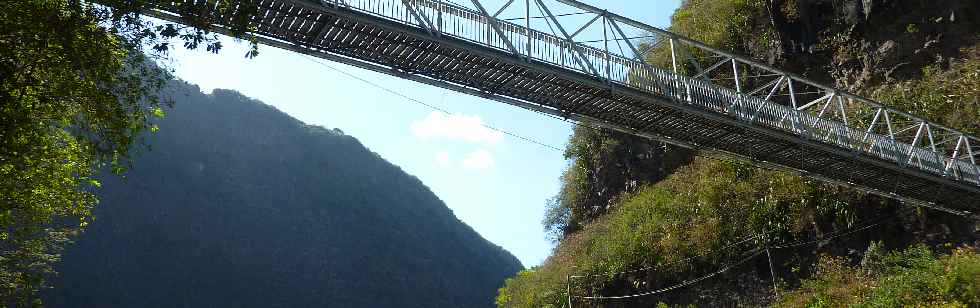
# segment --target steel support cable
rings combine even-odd
[[[553,36],[557,37],[561,37],[555,31],[553,26],[551,20],[547,18],[545,18],[546,25],[548,26],[549,30]],[[542,5],[538,1],[534,1],[535,4],[540,13],[544,14],[544,9],[540,6]],[[557,14],[556,17],[558,17]]]
[[[642,36],[637,36],[625,38],[613,38],[607,39],[610,41],[620,41],[637,39],[648,38],[654,38],[659,36],[653,35],[644,35]],[[596,39],[592,40],[589,40],[577,41],[577,43],[594,43],[606,41],[606,40],[602,39]]]
[[[556,14],[553,16],[557,17],[561,17],[578,15],[587,14],[591,12],[573,12],[575,13],[570,13]],[[506,21],[510,21],[523,20],[527,18],[523,17],[516,17],[514,18],[510,18],[500,19]],[[529,18],[534,19],[546,19],[550,17],[546,16],[532,16]]]
[[[747,75],[746,78],[755,78],[768,77],[772,77],[783,76],[779,74],[759,74],[757,75]]]
[[[450,115],[454,114],[453,113],[445,109],[429,104],[417,99],[408,96],[399,92],[383,86],[379,84],[327,64],[308,57],[303,57],[310,61],[321,65],[329,69],[377,88],[389,93],[434,110]],[[481,123],[481,126],[494,131],[499,132],[518,139],[557,151],[562,152],[565,151],[555,146],[554,146],[498,128],[487,124]]]
[[[620,39],[617,39],[616,36],[617,35],[615,31],[611,31],[613,32],[613,39],[617,46],[620,52],[620,55],[624,55],[626,54],[622,47],[621,42],[620,44]],[[612,28],[612,26],[611,22],[614,22],[612,21],[607,21],[608,27]],[[627,41],[627,43],[631,43],[628,41],[629,39],[625,37],[621,39]]]
[[[646,35],[634,36],[623,38],[613,38],[607,40],[624,41],[638,39],[653,38],[657,38],[663,35],[652,34],[650,35]],[[590,43],[603,42],[603,39],[595,39],[593,40],[587,40],[579,41],[576,43]],[[707,56],[703,59],[719,59],[726,58],[725,56]],[[777,74],[771,74],[778,77],[783,75]],[[659,45],[659,40],[658,43]]]
[[[726,266],[716,271],[697,278],[696,279],[686,280],[678,284],[663,288],[646,292],[619,296],[571,296],[575,298],[588,299],[623,299],[640,297],[653,295],[673,290],[691,285],[713,277],[726,272],[731,269],[741,265],[762,254],[766,250],[762,249],[756,249],[751,255],[735,263]]]
[[[656,265],[624,271],[611,273],[576,275],[569,276],[569,278],[581,278],[605,276],[612,276],[638,272],[642,271],[662,269],[664,267],[685,262],[709,255],[710,254],[723,251],[728,250],[736,246],[757,238],[761,235],[756,234],[747,237],[739,241],[714,250],[709,249],[703,250],[699,253],[690,257]]]

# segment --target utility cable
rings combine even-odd
[[[309,57],[304,57],[305,59],[321,65],[329,69],[347,76],[407,100],[414,103],[424,106],[431,109],[451,116],[453,113],[447,110],[411,97],[369,80],[332,66]],[[485,128],[528,142],[553,150],[560,152],[564,152],[564,150],[555,146],[551,145],[505,130],[496,127],[482,122],[480,125]]]
[[[874,222],[863,226],[849,228],[841,231],[831,233],[829,237],[806,241],[798,241],[769,246],[770,249],[779,249],[797,247],[831,240],[842,237],[878,226],[888,221],[888,220],[910,214],[913,210],[907,210],[895,214],[879,216]],[[760,237],[761,235],[756,234],[745,238],[739,241],[714,250],[704,250],[700,253],[690,257],[661,264],[630,270],[612,273],[577,275],[568,276],[571,278],[580,278],[606,276],[612,276],[650,270],[660,269],[667,266],[681,263],[696,259],[710,254],[728,250],[736,246]]]
[[[690,257],[669,262],[651,266],[624,271],[612,273],[577,275],[568,276],[571,278],[584,278],[588,277],[611,276],[632,273],[643,271],[660,269],[664,267],[685,262],[706,256],[712,253],[728,250],[736,246],[755,239],[759,237],[759,235],[752,235],[739,241],[714,250],[703,250],[699,253]]]
[[[696,279],[686,280],[678,284],[663,288],[646,292],[620,296],[572,296],[576,298],[591,299],[623,299],[640,297],[658,294],[691,285],[726,272],[731,269],[743,264],[758,256],[765,251],[761,249],[757,249],[749,256],[735,263],[726,266],[716,271],[697,278]]]
[[[556,37],[560,37],[555,31],[553,26],[551,20],[546,18],[545,21],[552,35]],[[542,5],[538,1],[534,1],[536,8],[537,6],[538,11],[544,14],[544,9],[540,6]]]
[[[574,13],[569,13],[555,14],[554,17],[562,17],[578,15],[587,14],[592,12],[572,12]],[[515,17],[513,18],[509,18],[499,19],[505,21],[511,21],[524,20],[527,18],[525,17]],[[532,16],[529,18],[534,19],[545,19],[550,17],[548,16]]]
[[[658,294],[694,284],[723,273],[756,257],[767,251],[767,249],[756,249],[752,255],[736,263],[728,265],[716,271],[709,274],[692,280],[688,280],[672,286],[651,291],[634,294],[619,296],[573,296],[571,297],[586,299],[620,299],[633,298]],[[842,237],[883,224],[893,218],[904,216],[912,212],[912,210],[908,210],[891,215],[886,215],[872,223],[843,232],[839,233],[827,238],[809,241],[800,241],[768,247],[772,249],[778,249],[796,247],[830,240]],[[753,236],[734,244],[727,246],[729,247],[759,236]],[[582,276],[569,276],[572,277],[584,277]],[[622,272],[624,273],[633,272],[633,271]]]

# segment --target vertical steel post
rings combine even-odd
[[[848,119],[844,105],[844,100],[843,96],[838,95],[837,96],[835,92],[833,95],[836,95],[838,106],[839,111],[841,114],[841,118],[845,126],[849,127]]]
[[[933,136],[931,132],[931,128],[929,124],[926,124],[926,132],[930,145],[930,147],[934,157],[937,161],[937,162],[941,162],[942,160],[942,156],[938,153]],[[921,161],[921,156],[920,158],[920,163]]]
[[[677,56],[675,40],[673,37],[670,37],[669,40],[671,52],[671,56],[672,66],[674,74],[673,79],[674,77],[674,85],[672,90],[675,91],[675,96],[681,99],[680,84],[682,81],[679,76],[680,75],[678,69]]]
[[[532,40],[531,34],[532,34],[531,26],[530,1],[532,0],[525,0],[525,22],[526,30],[525,28],[526,42],[526,49],[525,51],[527,54],[526,60],[529,62],[531,61],[531,52],[532,44],[531,40]]]
[[[831,98],[832,100],[834,95],[836,95],[838,103],[839,111],[841,113],[841,117],[843,121],[845,128],[843,137],[846,139],[846,143],[853,148],[850,136],[850,128],[846,111],[844,105],[844,100],[843,96],[837,95],[836,91],[832,94]]]
[[[786,78],[789,90],[791,104],[792,108],[791,113],[792,119],[791,123],[793,127],[794,132],[800,133],[804,136],[808,136],[808,134],[804,133],[799,126],[799,113],[793,84],[793,80],[790,76]]]
[[[937,151],[931,130],[930,125],[925,122],[923,122],[925,126],[926,130],[926,133],[930,143],[931,150],[935,152],[937,152]]]
[[[675,39],[671,37],[669,40],[671,52],[671,56],[673,72],[678,75],[678,66],[676,57],[675,44]]]
[[[438,0],[437,7],[437,22],[438,32],[440,36],[443,31],[443,11],[442,9],[444,5],[443,4],[443,0]]]
[[[980,184],[980,169],[976,164],[973,151],[972,150],[969,138],[964,136],[966,145],[967,153],[970,159],[970,162],[975,173],[977,184]]]
[[[740,78],[736,59],[732,58],[731,61],[732,62],[733,74],[736,90],[737,94],[742,92]]]
[[[731,60],[732,64],[733,74],[736,90],[736,95],[735,102],[728,106],[732,106],[731,107],[729,112],[733,113],[736,117],[740,117],[739,110],[741,106],[742,95],[742,91],[739,71],[738,68],[738,63],[736,59],[732,58]]]
[[[604,12],[602,16],[603,22],[603,30],[604,52],[606,71],[606,75],[607,83],[611,81],[611,67],[609,50],[608,33],[608,19]]]
[[[884,109],[884,115],[888,132],[889,136],[889,137],[892,141],[896,141],[896,140],[893,129],[892,123],[891,123],[889,114],[887,109]]]
[[[896,157],[896,162],[900,162],[900,155],[897,147],[897,143],[894,132],[892,124],[890,120],[889,112],[887,109],[883,109],[884,111],[883,113],[885,120],[891,146],[891,150]]]

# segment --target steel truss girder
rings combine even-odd
[[[557,1],[579,9],[597,14],[603,14],[611,19],[655,34],[674,39],[680,44],[687,45],[722,58],[729,57],[761,70],[785,77],[796,82],[828,92],[833,92],[849,100],[868,107],[872,110],[884,108],[890,113],[908,118],[916,122],[926,123],[930,130],[942,130],[954,135],[963,134],[955,130],[918,118],[913,115],[893,109],[868,99],[829,87],[788,72],[783,71],[755,61],[708,46],[700,42],[654,27],[636,21],[629,18],[607,12],[599,8],[574,0],[557,0]],[[942,156],[949,156],[948,153],[940,153],[937,148],[936,154]],[[979,142],[976,138],[971,136],[967,138]]]
[[[488,84],[475,78],[463,83],[452,70],[459,68],[459,64],[442,65],[438,67],[413,69],[421,74],[406,74],[392,70],[394,64],[409,66],[425,64],[405,59],[435,59],[426,55],[430,50],[411,51],[411,58],[398,54],[383,54],[399,48],[373,48],[362,45],[343,46],[347,41],[340,41],[337,49],[305,46],[291,42],[310,35],[293,29],[292,22],[266,32],[260,27],[258,35],[262,43],[394,75],[404,78],[481,96],[539,111],[575,119],[590,119],[595,123],[644,136],[650,136],[693,147],[710,144],[718,150],[733,153],[749,159],[759,159],[745,145],[720,142],[677,129],[686,126],[710,136],[729,136],[750,139],[752,144],[786,143],[799,148],[803,162],[810,160],[837,161],[834,165],[817,168],[784,160],[780,157],[771,158],[775,163],[787,168],[820,173],[812,176],[829,177],[868,189],[929,203],[946,203],[980,196],[980,189],[960,177],[947,175],[946,169],[962,169],[955,154],[939,168],[940,176],[900,165],[882,158],[869,156],[850,146],[840,146],[805,137],[814,135],[797,108],[792,109],[792,131],[769,128],[765,122],[772,112],[767,110],[763,118],[746,118],[745,109],[750,106],[758,111],[779,107],[753,103],[757,99],[740,92],[729,94],[717,86],[685,76],[676,76],[666,79],[655,75],[650,81],[662,90],[652,92],[626,84],[612,83],[581,71],[574,71],[542,61],[527,61],[497,49],[445,35],[432,36],[425,27],[407,26],[399,21],[380,18],[335,4],[323,6],[300,1],[279,0],[285,3],[315,11],[341,20],[337,24],[355,24],[345,31],[345,36],[392,35],[414,41],[428,41],[424,46],[438,46],[446,51],[439,55],[454,63],[466,58],[472,70],[510,70],[514,77],[502,84]],[[908,191],[888,191],[881,179],[859,177],[852,182],[846,174],[838,174],[838,165],[859,169],[868,174],[879,173],[890,178],[907,178],[908,185],[895,186]],[[908,116],[880,105],[871,128],[860,132],[866,137],[881,143],[872,128],[884,117],[889,133],[888,140],[895,140],[890,114]],[[780,77],[770,94],[774,93],[784,80],[790,89],[790,100],[795,105],[795,84],[807,82],[788,73]],[[967,169],[973,168],[979,184],[980,177],[970,145],[970,137],[961,137],[970,161]],[[558,89],[562,87],[575,93],[567,95],[549,94],[547,99],[531,89]],[[942,127],[920,122],[923,138],[930,138],[930,148],[935,146],[932,129]],[[847,117],[842,99],[855,100],[845,92],[837,95],[837,108],[846,123]],[[952,194],[923,194],[922,188],[953,189]],[[726,95],[733,98],[731,102],[722,102],[722,110],[711,110],[713,104]],[[613,30],[625,39],[614,15],[610,15]],[[732,69],[738,71],[738,62],[752,64],[732,55]],[[583,56],[588,47],[574,46],[571,51]],[[571,114],[562,113],[561,107],[579,105]],[[159,16],[179,22],[179,17],[157,12]],[[554,77],[549,86],[542,84],[540,80],[545,76]],[[849,134],[834,133],[841,138],[850,140]],[[494,27],[500,37],[505,38],[500,27]],[[689,44],[681,37],[672,37],[672,43],[676,40]],[[484,14],[488,23],[496,23],[492,17]],[[567,97],[582,97],[572,101],[561,101]],[[683,94],[684,100],[678,100],[674,94]],[[898,145],[894,142],[886,142],[892,149]],[[486,92],[493,89],[499,89],[501,94]],[[354,28],[375,30],[360,32]],[[647,70],[646,63],[637,65]],[[481,62],[497,64],[484,66]],[[736,72],[736,85],[740,76]]]

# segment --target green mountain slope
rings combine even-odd
[[[517,259],[505,250],[489,242],[459,220],[422,182],[386,161],[343,132],[306,125],[269,106],[224,89],[205,96],[194,86],[176,85],[176,107],[159,123],[161,131],[146,138],[151,149],[138,154],[133,168],[124,179],[106,175],[98,194],[102,201],[96,212],[97,220],[65,251],[51,290],[44,292],[45,302],[52,307],[489,307],[502,280],[523,268]]]

